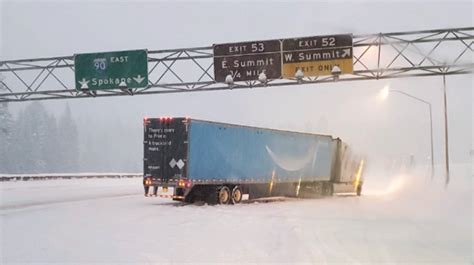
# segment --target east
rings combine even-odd
[[[128,56],[122,56],[116,57],[112,56],[111,58],[110,56],[110,62],[113,63],[121,63],[128,62]]]

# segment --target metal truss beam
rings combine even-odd
[[[215,81],[213,75],[213,54],[212,47],[203,47],[148,51],[149,84],[145,89],[119,89],[95,91],[76,91],[74,83],[74,56],[0,61],[0,102],[15,102],[37,100],[142,95],[151,94],[259,88],[340,81],[372,80],[426,76],[470,74],[474,72],[473,50],[474,46],[474,27],[418,31],[383,33],[353,36],[353,56],[354,71],[352,75],[307,77],[302,80],[292,79],[273,79],[264,84],[257,81],[236,82],[231,86]]]

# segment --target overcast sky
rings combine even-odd
[[[459,27],[471,27],[473,23],[473,5],[471,1],[446,1],[442,2],[420,1],[306,1],[256,2],[232,1],[206,2],[146,1],[1,1],[1,60],[70,55],[83,52],[108,51],[145,48],[153,50],[211,45],[215,43],[345,33],[357,34]],[[212,120],[274,128],[328,133],[341,137],[375,158],[379,152],[381,156],[415,154],[421,161],[429,155],[429,130],[427,107],[402,96],[393,94],[383,103],[377,101],[376,95],[386,84],[395,89],[403,90],[432,102],[435,134],[435,147],[437,162],[441,162],[443,145],[442,77],[425,77],[419,78],[348,82],[250,90],[143,96],[42,102],[50,109],[62,111],[67,101],[81,126],[124,126],[131,142],[140,145],[142,116],[188,116]],[[447,77],[452,160],[467,162],[474,138],[472,129],[473,111],[472,75]],[[26,103],[15,103],[10,106],[15,112]]]

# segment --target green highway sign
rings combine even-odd
[[[107,52],[97,53],[77,54],[74,56],[75,76],[75,84],[76,90],[95,90],[125,88],[145,88],[148,84],[148,75],[147,50],[130,50],[126,51]]]

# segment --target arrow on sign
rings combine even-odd
[[[350,49],[343,49],[343,53],[342,53],[341,57],[343,57],[343,58],[347,56],[348,58],[350,55]]]
[[[88,86],[89,81],[84,78],[80,81],[77,82],[81,85],[81,89],[86,89],[90,88]]]
[[[141,75],[136,76],[138,77],[133,77],[134,80],[139,84],[146,78],[142,77],[141,76]]]

